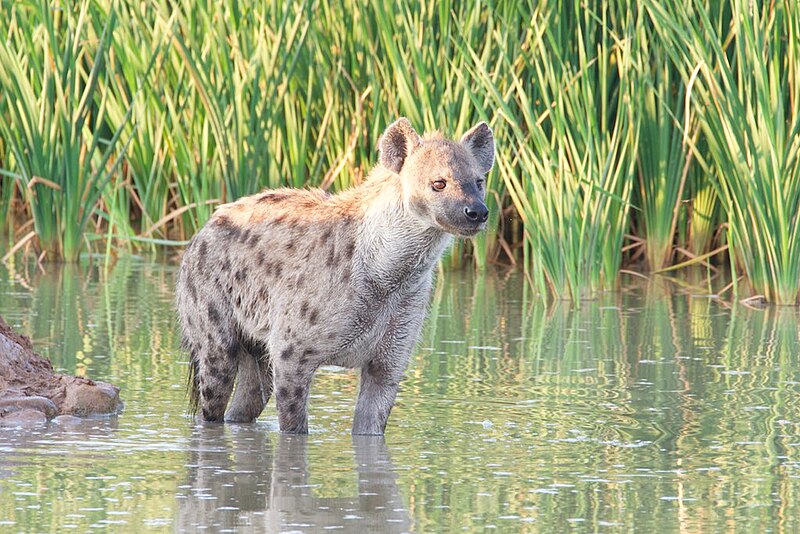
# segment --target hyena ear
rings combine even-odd
[[[461,142],[473,156],[477,161],[481,174],[487,174],[491,169],[494,162],[494,139],[492,129],[484,122],[480,122],[461,137]]]
[[[404,162],[407,157],[422,141],[407,118],[402,117],[390,125],[382,135],[379,141],[379,162],[381,165],[395,173],[399,173],[403,166]]]

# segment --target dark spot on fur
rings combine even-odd
[[[293,250],[294,246],[295,246],[294,241],[290,240],[291,241],[286,242],[284,246],[287,252]]]
[[[261,236],[261,235],[255,232],[254,232],[251,237],[249,241],[250,242],[246,244],[251,248],[254,248],[258,246],[260,242]]]
[[[301,306],[300,309],[300,316],[301,318],[305,318],[307,313],[308,313],[309,305],[308,301],[304,301]]]
[[[231,266],[231,262],[229,258],[227,257],[226,257],[223,262],[221,267],[222,271],[226,272],[230,270]]]
[[[265,304],[268,299],[269,295],[266,285],[259,290],[259,294],[258,296],[261,302]]]
[[[257,203],[277,203],[286,199],[289,196],[283,193],[266,192],[257,199]]]
[[[227,217],[223,215],[214,218],[213,221],[215,225],[221,232],[224,237],[229,240],[237,240],[241,233],[241,229],[237,226]]]
[[[240,242],[245,243],[249,240],[251,235],[251,230],[247,229],[243,231],[239,237]]]
[[[327,243],[330,239],[332,235],[332,229],[328,227],[329,228],[326,228],[324,233],[320,236],[320,243],[321,245]]]
[[[285,328],[285,332],[287,336],[287,337],[291,336],[292,332],[292,330],[291,326],[287,326],[286,330]]]
[[[197,303],[197,293],[196,288],[192,280],[190,279],[188,280],[187,281],[187,287],[193,303]]]
[[[351,260],[354,254],[355,244],[353,241],[349,241],[346,246],[344,254],[347,260]]]
[[[326,261],[326,265],[329,267],[333,267],[338,265],[338,258],[335,253],[335,247],[333,243],[331,243]]]
[[[215,324],[219,324],[220,320],[220,316],[218,311],[216,307],[213,302],[208,304],[208,317],[211,322]]]
[[[201,240],[198,242],[197,261],[197,266],[199,271],[203,271],[205,266],[206,259],[208,247],[205,240]]]
[[[214,396],[214,392],[212,388],[207,386],[207,387],[203,388],[202,390],[202,394],[205,399],[210,399]]]
[[[226,352],[229,359],[234,360],[238,355],[239,350],[240,346],[238,340],[230,340],[226,346]]]
[[[277,397],[283,399],[288,397],[289,392],[287,387],[283,386],[281,386],[277,391]]]
[[[240,268],[235,274],[235,278],[237,282],[242,282],[246,279],[247,275],[247,268]]]
[[[278,261],[276,261],[273,266],[273,269],[275,276],[279,277],[282,275],[282,271],[283,267],[282,262]]]
[[[260,387],[256,386],[254,386],[250,391],[250,396],[256,398],[260,398],[262,393]]]
[[[315,325],[317,323],[319,311],[317,309],[313,309],[315,310],[312,310],[308,318],[308,320],[311,325]]]
[[[236,306],[240,308],[242,304],[242,296],[240,295],[238,295],[236,299]]]
[[[296,414],[298,410],[298,404],[295,402],[293,402],[288,405],[288,411],[293,414]]]
[[[281,353],[281,359],[285,360],[289,360],[292,356],[293,351],[293,347],[294,346],[290,345],[283,349]]]
[[[294,391],[294,395],[296,398],[300,398],[302,397],[304,392],[304,388],[301,386],[296,386]]]
[[[263,266],[264,263],[266,258],[265,254],[263,250],[258,250],[256,254],[256,259],[258,267],[259,266]]]

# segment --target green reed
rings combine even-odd
[[[447,135],[459,135],[478,120],[488,120],[497,138],[496,168],[489,176],[490,229],[474,240],[458,243],[444,263],[453,267],[470,262],[482,269],[499,257],[518,262],[538,291],[576,300],[616,286],[620,269],[658,271],[729,245],[732,267],[746,275],[754,290],[773,302],[796,303],[800,281],[798,133],[798,7],[795,3],[635,2],[628,0],[470,3],[424,0],[392,4],[346,0],[189,2],[110,0],[54,3],[0,1],[0,122],[0,217],[14,243],[29,238],[33,220],[33,249],[51,259],[76,260],[81,252],[123,253],[185,243],[208,219],[217,205],[270,186],[319,186],[335,191],[361,182],[376,159],[375,143],[384,127],[399,115],[408,116],[419,131],[441,128]]]
[[[716,171],[708,176],[727,215],[727,237],[734,266],[744,271],[753,290],[771,302],[782,304],[796,304],[800,295],[800,133],[800,53],[797,30],[800,25],[800,10],[795,2],[755,3],[734,1],[728,14],[725,7],[715,5],[647,2],[647,10],[673,56],[677,68],[687,83],[693,83],[690,99],[708,144],[708,157]]]
[[[641,210],[639,218],[642,226],[637,233],[643,240],[646,252],[645,257],[649,271],[655,271],[671,265],[673,257],[673,244],[684,191],[690,166],[690,153],[683,139],[684,135],[693,136],[691,117],[685,116],[684,106],[685,86],[671,67],[667,52],[643,17],[641,16],[637,33],[639,69],[643,70],[638,88],[637,103],[641,119],[637,167],[638,171],[637,193],[635,203]]]
[[[107,12],[87,1],[74,6],[67,2],[53,7],[47,2],[19,3],[6,21],[8,39],[0,42],[0,114],[8,119],[0,122],[0,130],[13,160],[12,170],[4,172],[18,180],[29,205],[38,239],[43,249],[56,257],[75,261],[81,249],[84,231],[90,224],[96,203],[121,162],[127,145],[120,139],[121,129],[110,130],[106,122],[108,81],[101,74],[106,65],[110,37],[117,19],[114,11]],[[122,122],[126,122],[129,116],[126,112]]]
[[[634,158],[640,122],[632,105],[636,72],[631,49],[633,27],[630,12],[603,1],[595,10],[583,10],[578,2],[561,5],[542,3],[524,14],[530,24],[519,43],[513,34],[506,37],[502,71],[492,72],[476,53],[465,44],[464,50],[472,56],[471,70],[503,121],[501,135],[507,140],[498,161],[499,171],[525,227],[526,264],[539,288],[549,288],[555,295],[576,300],[590,295],[593,291],[615,287],[622,256],[623,236],[628,227]]]

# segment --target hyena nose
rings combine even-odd
[[[476,223],[483,223],[488,220],[489,212],[487,207],[483,203],[479,203],[474,205],[465,207],[464,212],[467,218],[471,222]]]

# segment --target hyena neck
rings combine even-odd
[[[404,286],[415,288],[428,281],[436,264],[443,253],[452,241],[452,236],[434,228],[429,227],[411,214],[404,206],[399,184],[386,184],[373,198],[366,202],[364,222],[360,234],[360,249],[364,263],[363,267],[372,285],[383,288],[387,292],[396,291]]]

